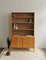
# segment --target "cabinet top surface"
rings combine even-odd
[[[32,36],[26,35],[28,36],[19,36],[13,35],[13,37],[29,37],[34,38],[34,36],[30,35]]]

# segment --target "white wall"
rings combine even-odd
[[[0,42],[0,47],[6,47],[7,46],[6,43],[6,39],[9,34],[10,36],[10,27],[11,23],[9,22],[10,20],[10,16],[11,12],[15,11],[16,13],[16,11],[20,12],[18,11],[23,12],[35,12],[35,46],[41,48],[46,48],[46,0],[0,0],[0,38],[1,44]]]

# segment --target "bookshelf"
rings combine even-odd
[[[31,13],[31,12],[30,13],[25,13],[25,12],[12,12],[11,14],[12,14],[12,42],[11,45],[12,47],[15,47],[15,48],[22,48],[23,47],[23,41],[27,40],[26,42],[31,40],[31,42],[30,42],[28,45],[30,44],[31,45],[30,43],[32,42],[33,43],[32,47],[34,47],[34,13]],[[17,43],[17,45],[18,47],[16,47],[16,44],[13,44],[16,43],[15,41],[17,40],[17,41],[19,41],[20,43]],[[29,48],[29,46],[27,47],[26,45],[24,48]],[[22,45],[21,47],[20,46],[18,46],[18,44],[20,45]],[[24,44],[27,45],[26,43]],[[28,38],[30,38],[29,40]],[[29,36],[30,36],[30,37]],[[16,37],[16,38],[15,37]],[[26,38],[26,39],[25,39]],[[32,40],[31,39],[32,39]],[[15,41],[14,40],[15,40]],[[13,41],[14,41],[14,42]],[[31,47],[31,46],[30,47]]]

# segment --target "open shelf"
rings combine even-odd
[[[31,32],[32,36],[34,33],[34,13],[16,13],[12,12],[12,32],[15,32],[13,33],[17,32],[16,33],[15,36],[17,34],[18,36],[18,34],[22,35],[22,32],[24,36],[25,33],[25,31],[27,35],[29,33],[29,35],[31,34],[29,32]],[[21,33],[18,33],[19,32]]]
[[[19,19],[20,18],[24,19],[25,18],[34,18],[34,13],[29,14],[31,13],[12,13],[12,15],[13,19],[18,18]]]

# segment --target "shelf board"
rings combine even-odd
[[[19,31],[23,30],[21,31],[28,30],[35,30],[33,29],[19,29],[17,30],[12,30],[14,31],[18,31],[21,30]]]
[[[23,16],[17,17],[19,16],[16,17],[12,16],[14,20],[15,19],[21,19],[19,18],[24,19],[28,19],[26,18],[30,19],[28,18],[34,18],[34,16],[28,16],[24,17],[26,16],[22,17]]]
[[[35,22],[17,22],[17,23],[14,24],[34,24],[33,23]],[[14,21],[13,23],[12,21],[13,25],[14,23]]]
[[[28,37],[26,36],[34,38],[34,36],[32,35],[12,35],[15,37]]]

